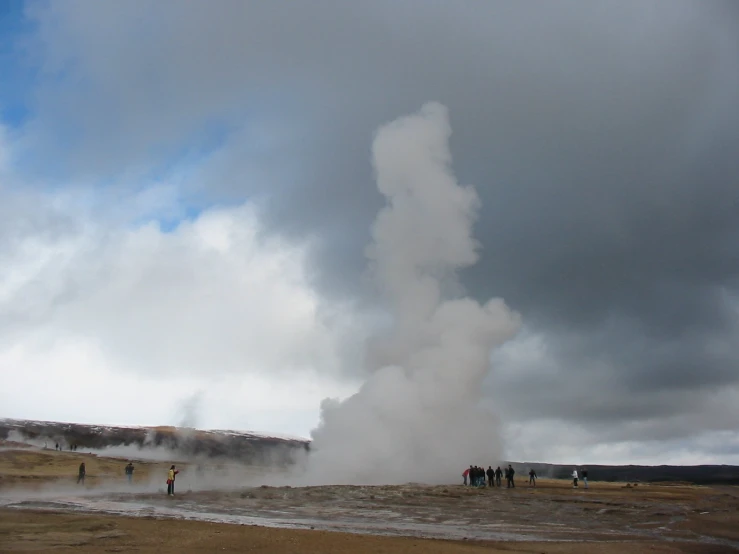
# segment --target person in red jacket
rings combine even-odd
[[[468,483],[468,476],[470,475],[470,471],[472,467],[471,465],[470,468],[465,469],[462,475],[463,475],[463,484],[465,487]]]

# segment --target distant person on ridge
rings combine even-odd
[[[82,483],[84,486],[84,484],[86,473],[85,463],[84,462],[80,464],[78,472],[78,479],[77,484]]]
[[[129,463],[125,468],[125,473],[127,477],[127,480],[129,484],[132,482],[132,477],[134,472],[134,468],[133,464],[130,462]]]
[[[530,468],[529,475],[529,483],[530,487],[531,485],[536,486],[536,482],[537,476],[534,470]]]
[[[180,472],[175,469],[175,465],[172,465],[168,473],[167,486],[168,484],[168,493],[167,491],[168,496],[174,496],[174,488],[176,475]]]
[[[490,487],[494,487],[495,485],[494,481],[495,475],[495,471],[491,468],[493,467],[489,466],[486,473],[487,474],[488,482],[488,486]]]
[[[514,479],[515,471],[512,467],[513,466],[509,464],[508,469],[507,467],[508,481],[508,488],[515,488],[515,483]]]
[[[468,476],[469,476],[471,481],[471,478],[470,473],[472,466],[469,467],[471,468],[466,468],[463,473],[463,485],[467,487],[468,481]]]
[[[501,480],[502,476],[502,471],[500,467],[501,466],[498,466],[495,471],[495,476],[497,488],[502,486]]]

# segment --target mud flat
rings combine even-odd
[[[201,552],[221,550],[251,551],[243,545],[254,545],[254,551],[281,552],[405,552],[415,548],[419,552],[511,551],[520,552],[679,552],[713,553],[739,551],[739,495],[736,490],[683,486],[644,486],[632,488],[593,485],[590,490],[573,490],[564,482],[546,481],[536,488],[519,487],[515,490],[411,485],[374,487],[262,487],[230,492],[186,492],[171,498],[158,494],[93,493],[77,496],[73,494],[7,502],[0,515],[0,552],[51,551],[85,547],[92,551]]]
[[[739,489],[732,487],[709,487],[674,484],[627,486],[593,482],[589,490],[575,489],[566,481],[541,480],[535,489],[520,481],[516,489],[470,489],[459,485],[433,486],[410,484],[400,486],[242,487],[235,481],[230,491],[190,491],[183,487],[173,499],[161,493],[157,482],[133,489],[71,486],[19,487],[20,481],[14,480],[12,489],[0,487],[0,552],[62,552],[73,549],[79,552],[205,552],[226,551],[249,552],[515,552],[548,553],[675,552],[706,553],[739,552]],[[160,467],[148,468],[158,475]]]

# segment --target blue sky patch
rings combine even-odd
[[[25,3],[21,0],[1,0],[0,8],[0,118],[6,126],[17,127],[22,125],[29,119],[32,110],[29,101],[36,77],[36,69],[29,63],[28,54],[22,47],[22,39],[33,31],[35,25],[25,16]]]

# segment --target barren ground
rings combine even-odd
[[[276,553],[299,552],[404,553],[489,552],[572,553],[666,552],[717,553],[739,551],[739,489],[732,487],[699,487],[682,484],[629,486],[592,482],[589,490],[573,489],[569,482],[542,479],[536,488],[529,488],[521,478],[516,489],[469,489],[456,484],[445,486],[405,485],[401,486],[245,487],[235,480],[231,491],[198,490],[194,469],[185,467],[177,495],[171,499],[161,492],[168,463],[138,463],[134,487],[126,486],[122,474],[126,460],[95,457],[86,454],[6,447],[0,451],[0,552],[169,552],[186,553],[223,551]],[[76,467],[84,460],[89,474],[84,488],[75,484]]]

